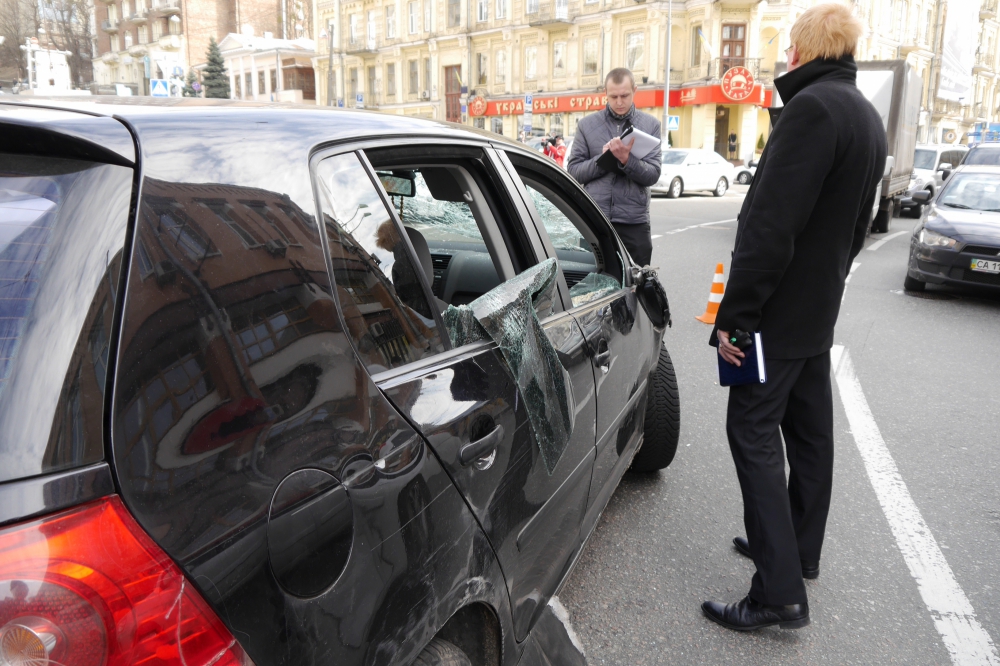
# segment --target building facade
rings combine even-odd
[[[261,37],[232,34],[226,36],[219,45],[230,79],[230,94],[232,99],[308,103],[316,101],[314,73],[312,67],[315,45],[312,40],[303,38],[294,40],[277,39],[268,33]]]
[[[735,134],[738,158],[750,157],[765,143],[770,125],[765,109],[771,103],[772,78],[783,69],[791,25],[816,0],[738,1],[687,0],[674,2],[668,21],[668,2],[636,2],[632,0],[314,0],[318,37],[315,61],[317,104],[355,106],[465,123],[515,137],[524,126],[524,95],[532,94],[532,130],[572,135],[580,118],[604,105],[602,93],[604,74],[614,67],[628,66],[638,77],[637,107],[663,117],[663,92],[669,43],[670,115],[679,116],[678,128],[669,135],[674,146],[711,148],[730,157],[729,142]],[[974,94],[968,100],[946,101],[936,97],[948,0],[858,0],[853,5],[866,30],[859,45],[858,59],[906,59],[923,78],[925,87],[920,122],[920,141],[958,142],[979,122],[997,121],[1000,92],[996,84],[997,0],[984,0],[979,17]]]

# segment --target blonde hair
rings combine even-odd
[[[847,55],[854,56],[858,40],[863,31],[860,21],[853,16],[850,9],[842,4],[830,2],[816,5],[805,11],[795,22],[790,33],[791,42],[796,48],[802,65],[817,58],[828,59],[838,59]]]

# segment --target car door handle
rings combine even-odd
[[[465,445],[460,449],[459,456],[460,462],[464,467],[483,457],[488,455],[495,450],[503,438],[504,431],[502,425],[497,424],[495,428],[488,434],[480,439]]]
[[[593,360],[594,364],[601,368],[606,370],[610,364],[611,352],[610,348],[604,351],[594,355]]]

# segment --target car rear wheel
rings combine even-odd
[[[916,292],[925,291],[926,283],[919,280],[911,277],[907,275],[904,280],[904,289],[907,291],[912,291]]]
[[[643,444],[633,459],[630,470],[634,472],[653,472],[666,468],[673,461],[679,441],[680,409],[677,382],[671,358],[666,348],[661,346],[657,366],[651,377],[647,392],[647,401],[645,415]]]
[[[750,174],[747,172],[740,172],[736,179],[739,184],[746,184],[750,182]]]
[[[413,666],[471,666],[471,661],[462,650],[453,644],[440,638],[433,638],[413,662]]]
[[[681,194],[683,190],[683,185],[680,179],[675,177],[671,182],[667,194],[668,198],[678,198]]]
[[[713,191],[714,196],[718,197],[722,197],[728,189],[728,182],[725,177],[721,177],[718,182],[715,189]]]

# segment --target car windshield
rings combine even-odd
[[[942,194],[938,204],[952,208],[1000,212],[1000,174],[986,173],[957,173],[951,177],[949,186]]]
[[[914,164],[914,168],[918,169],[933,170],[935,169],[935,164],[936,150],[919,149],[915,151]]]
[[[989,147],[978,147],[969,152],[962,164],[977,165],[983,165],[996,166],[1000,165],[1000,146],[991,146]]]
[[[674,165],[683,163],[687,155],[687,151],[669,150],[663,152],[663,164],[669,164]]]

